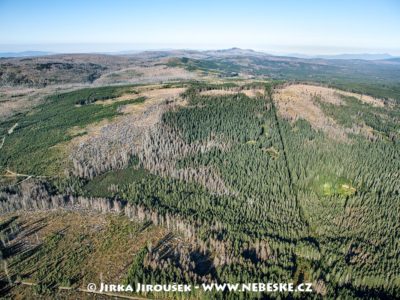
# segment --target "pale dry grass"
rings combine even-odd
[[[355,97],[356,98],[362,102],[366,104],[369,104],[376,107],[382,107],[385,105],[383,99],[375,98],[371,96],[367,95],[363,95],[350,92],[340,91],[339,93],[345,96]]]
[[[127,83],[148,83],[165,81],[176,80],[183,80],[194,79],[199,77],[202,75],[198,72],[191,72],[183,68],[178,67],[158,66],[150,65],[145,67],[143,66],[136,66],[116,71],[111,73],[105,74],[95,81],[97,84],[101,84],[118,83],[122,82]]]
[[[138,97],[136,94],[132,93],[127,93],[115,98],[103,100],[99,100],[94,103],[94,104],[99,105],[110,105],[114,103],[124,101],[133,99]]]
[[[302,119],[308,121],[313,128],[316,129],[322,130],[330,136],[336,139],[345,139],[346,135],[343,130],[333,119],[326,116],[316,102],[314,101],[315,97],[315,90],[311,93],[311,88],[305,89],[311,86],[299,85],[292,85],[276,90],[273,98],[276,103],[279,113],[283,117],[293,122]],[[332,103],[332,99],[329,101]]]
[[[152,106],[161,104],[167,100],[175,100],[179,98],[180,94],[184,92],[187,88],[157,88],[153,89],[144,89],[139,91],[139,94],[135,95],[138,97],[142,97],[143,95],[147,99],[142,103],[125,105],[121,110],[122,112],[127,114],[138,113],[142,113]]]
[[[146,96],[146,97],[154,99],[164,99],[168,97],[176,97],[178,96],[185,91],[186,88],[155,88],[153,89],[149,89],[145,90],[145,89],[140,92],[140,95]]]
[[[101,128],[108,125],[111,121],[107,119],[104,119],[100,121],[95,123],[93,123],[88,125],[83,128],[78,126],[73,127],[68,130],[68,134],[73,137],[80,138],[78,137],[83,137],[83,135],[89,135],[94,136],[99,134]]]
[[[340,95],[341,91],[325,87],[320,86],[316,86],[301,84],[293,84],[295,85],[290,85],[284,88],[279,96],[287,99],[292,98],[318,98],[320,101],[336,105],[343,105],[344,103]]]
[[[0,88],[0,120],[5,119],[17,113],[22,111],[27,110],[32,107],[39,103],[43,97],[40,92],[34,89],[26,88],[16,88],[9,87],[5,88]]]
[[[353,97],[357,99],[366,104],[369,104],[376,107],[383,107],[385,102],[381,99],[371,97],[371,96],[354,93],[326,87],[320,86],[301,84],[295,84],[289,86],[285,88],[286,93],[303,94],[311,95],[315,97],[319,97],[321,101],[332,104],[337,105],[343,105],[344,103],[342,96]]]
[[[238,94],[238,91],[234,90],[230,90],[214,89],[216,90],[212,90],[202,91],[199,93],[199,95],[204,96],[221,96],[230,95],[234,95]]]
[[[216,96],[235,95],[239,93],[242,93],[251,98],[253,98],[264,95],[264,90],[260,89],[241,90],[238,88],[234,88],[236,89],[223,90],[225,89],[219,89],[204,91],[200,92],[200,95],[205,96]]]
[[[240,92],[244,93],[247,96],[251,98],[259,97],[260,96],[264,96],[264,90],[262,89],[252,89],[250,90],[244,90]]]
[[[371,105],[378,106],[383,105],[382,101],[368,96],[345,92],[335,89],[320,86],[316,86],[301,84],[294,84],[276,90],[273,97],[278,109],[280,115],[285,118],[293,122],[303,119],[309,122],[311,126],[315,129],[323,131],[331,137],[340,140],[347,140],[347,133],[361,134],[370,139],[374,139],[373,129],[365,125],[355,125],[351,128],[344,128],[338,124],[330,117],[326,116],[320,107],[318,101],[329,103],[335,105],[346,105],[341,96],[351,96]]]

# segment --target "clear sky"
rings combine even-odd
[[[137,0],[79,0],[0,0],[0,51],[46,50],[59,52],[114,51],[177,48],[206,49],[237,47],[280,53],[297,52],[311,54],[327,54],[360,52],[400,54],[400,0],[391,0],[318,0],[310,1],[304,0],[248,1],[222,0],[181,1]]]

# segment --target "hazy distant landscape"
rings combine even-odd
[[[396,0],[367,1],[191,1],[49,1],[0,0],[0,198],[0,299],[109,299],[152,300],[343,299],[400,299],[400,5]]]

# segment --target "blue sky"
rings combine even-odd
[[[378,0],[372,1],[344,0],[296,1],[285,0],[277,1],[241,1],[229,0],[175,1],[81,0],[35,0],[0,0],[0,51],[43,50],[61,52],[110,51],[176,48],[209,49],[234,47],[249,48],[277,53],[285,53],[296,52],[312,54],[326,54],[360,52],[380,53],[386,52],[400,56],[400,1]]]

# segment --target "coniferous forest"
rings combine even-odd
[[[99,281],[99,273],[85,271],[87,264],[97,266],[95,258],[107,254],[111,262],[108,270],[98,271],[103,276],[110,276],[113,262],[124,257],[125,264],[110,279],[128,284],[209,283],[306,282],[312,284],[312,293],[283,293],[214,291],[210,292],[194,291],[183,296],[170,292],[139,294],[150,298],[235,299],[291,298],[300,299],[394,299],[400,296],[400,102],[395,85],[377,87],[372,94],[361,78],[359,84],[342,79],[328,84],[323,80],[307,81],[293,73],[285,78],[240,79],[229,73],[237,69],[226,61],[212,64],[209,60],[171,59],[166,66],[219,74],[212,78],[174,80],[161,84],[140,83],[79,88],[63,91],[54,90],[29,110],[13,114],[1,121],[0,171],[2,175],[0,196],[1,266],[0,278],[4,295],[28,282],[33,294],[42,297],[61,296],[61,290],[83,288],[91,279]],[[83,218],[76,224],[69,219],[70,214],[89,214]],[[58,226],[60,230],[42,237],[42,229]]]

